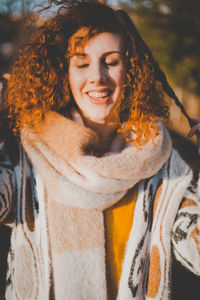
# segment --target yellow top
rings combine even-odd
[[[133,222],[134,211],[137,195],[137,187],[133,187],[117,204],[106,210],[104,214],[105,224],[106,256],[106,265],[107,281],[108,299],[112,300],[116,299],[119,282],[122,270],[122,265],[126,246],[132,226]]]

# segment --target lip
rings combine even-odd
[[[93,89],[89,90],[85,93],[88,97],[90,101],[91,102],[98,105],[106,104],[110,99],[110,97],[113,92],[110,88],[102,88],[100,89]],[[100,96],[97,95],[100,94]],[[102,95],[105,94],[105,96]]]

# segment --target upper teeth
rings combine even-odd
[[[108,91],[104,91],[106,92],[88,92],[88,94],[90,97],[101,98],[108,96]]]

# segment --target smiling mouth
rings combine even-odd
[[[100,92],[92,91],[87,93],[90,97],[95,98],[104,98],[109,96],[110,95],[109,91]]]
[[[95,103],[96,104],[104,104],[108,102],[110,98],[110,96],[112,93],[112,91],[110,90],[106,90],[104,91],[99,91],[101,92],[95,91],[90,91],[86,93],[89,97],[91,102]]]

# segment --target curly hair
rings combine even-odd
[[[30,42],[22,47],[13,66],[6,93],[11,126],[16,133],[20,135],[20,131],[25,125],[38,126],[39,122],[43,121],[48,111],[53,110],[65,115],[69,113],[71,105],[74,105],[73,97],[71,93],[68,78],[68,68],[70,56],[69,49],[73,40],[73,35],[80,29],[84,27],[88,29],[87,40],[100,33],[107,32],[119,34],[122,38],[123,42],[123,52],[126,62],[126,78],[122,96],[113,108],[108,120],[109,123],[116,124],[127,140],[130,140],[130,134],[133,130],[136,137],[134,142],[137,146],[147,142],[152,133],[153,127],[153,135],[156,136],[157,132],[152,124],[156,116],[161,117],[168,117],[168,108],[165,104],[161,93],[156,87],[156,72],[155,63],[149,50],[139,35],[132,21],[124,10],[115,10],[108,6],[96,1],[89,0],[87,1],[72,1],[60,8],[57,15],[51,19],[43,26],[39,28],[31,38]],[[84,37],[82,43],[87,42]]]

